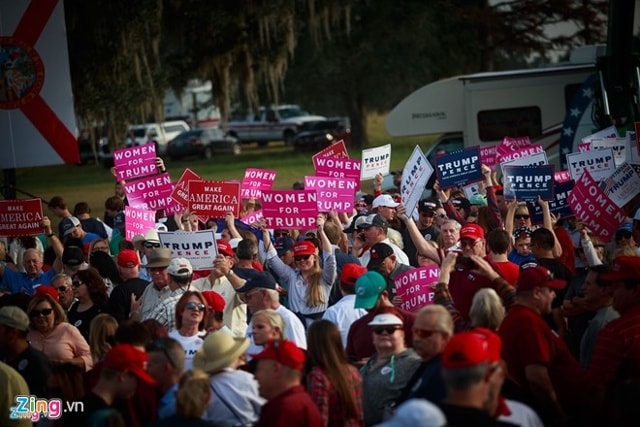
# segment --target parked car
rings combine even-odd
[[[261,107],[256,114],[240,110],[232,111],[228,126],[228,130],[229,134],[237,138],[243,143],[257,142],[261,146],[266,146],[269,141],[284,141],[286,145],[291,145],[294,136],[298,133],[299,129],[304,123],[312,121],[325,120],[324,116],[311,115],[307,112],[301,109],[300,106],[292,104],[287,104],[283,105],[266,107]]]
[[[209,128],[207,129],[196,129],[187,131],[180,134],[168,143],[167,148],[167,155],[172,159],[178,159],[189,156],[198,156],[207,159],[211,158],[215,154],[231,154],[236,155],[241,153],[241,147],[239,142],[236,138],[226,135],[221,129],[215,128]]]
[[[152,140],[156,142],[156,152],[159,156],[166,154],[167,143],[181,133],[192,129],[187,122],[182,120],[176,120],[174,121],[168,121],[161,123],[150,123],[133,125],[129,126],[125,139],[125,146],[143,145]]]
[[[293,139],[293,147],[300,149],[321,149],[343,139],[346,145],[350,143],[350,123],[348,118],[332,118],[325,120],[319,120],[305,123],[300,126],[298,134]]]

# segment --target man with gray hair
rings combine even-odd
[[[71,276],[64,273],[61,273],[54,276],[51,281],[51,286],[58,291],[59,299],[59,303],[63,308],[66,312],[69,308],[75,301],[74,294],[73,296],[72,280]]]
[[[299,347],[303,349],[307,349],[306,335],[304,327],[298,317],[291,311],[279,303],[279,295],[276,282],[272,275],[266,272],[262,272],[244,283],[244,285],[236,289],[237,292],[243,294],[243,298],[246,302],[249,313],[255,313],[261,310],[268,309],[272,309],[279,313],[285,322],[285,330],[283,331],[286,338],[294,343]],[[262,347],[255,344],[253,340],[252,322],[249,322],[246,335],[250,338],[251,342],[247,350],[247,354],[256,354],[262,351]]]
[[[167,285],[171,291],[170,296],[162,300],[151,313],[147,318],[154,319],[165,326],[169,331],[176,328],[176,319],[175,312],[177,302],[188,289],[192,280],[193,270],[191,263],[186,258],[172,258],[167,268],[169,280]],[[132,303],[132,310],[133,312],[134,303]],[[139,301],[134,305],[140,305]]]
[[[397,403],[401,403],[407,399],[420,398],[426,399],[436,404],[440,403],[446,396],[446,390],[441,371],[442,370],[441,357],[442,352],[454,333],[454,326],[452,318],[447,309],[440,305],[428,305],[419,311],[413,325],[413,348],[423,361],[414,374]]]

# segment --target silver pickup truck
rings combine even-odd
[[[260,107],[258,114],[236,111],[231,114],[231,119],[227,126],[228,133],[244,143],[256,142],[261,146],[266,146],[269,141],[284,141],[286,145],[291,145],[294,137],[299,131],[299,126],[303,123],[313,121],[326,120],[324,116],[311,115],[307,112],[302,110],[298,105],[280,105],[272,107]]]

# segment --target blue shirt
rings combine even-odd
[[[162,396],[159,402],[158,407],[158,418],[160,419],[167,418],[175,414],[176,414],[176,393],[178,390],[178,384],[176,383]]]
[[[2,289],[6,289],[13,294],[22,293],[29,295],[33,295],[37,286],[40,285],[49,285],[52,278],[56,275],[56,271],[53,268],[46,272],[41,272],[37,277],[33,278],[29,277],[25,272],[17,272],[5,266],[1,285]]]

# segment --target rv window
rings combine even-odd
[[[540,135],[542,130],[542,122],[540,108],[535,106],[530,107],[525,107],[495,110],[488,110],[479,112],[477,116],[480,141],[487,142],[501,141],[505,136],[517,137],[522,136],[527,136],[534,138]]]

